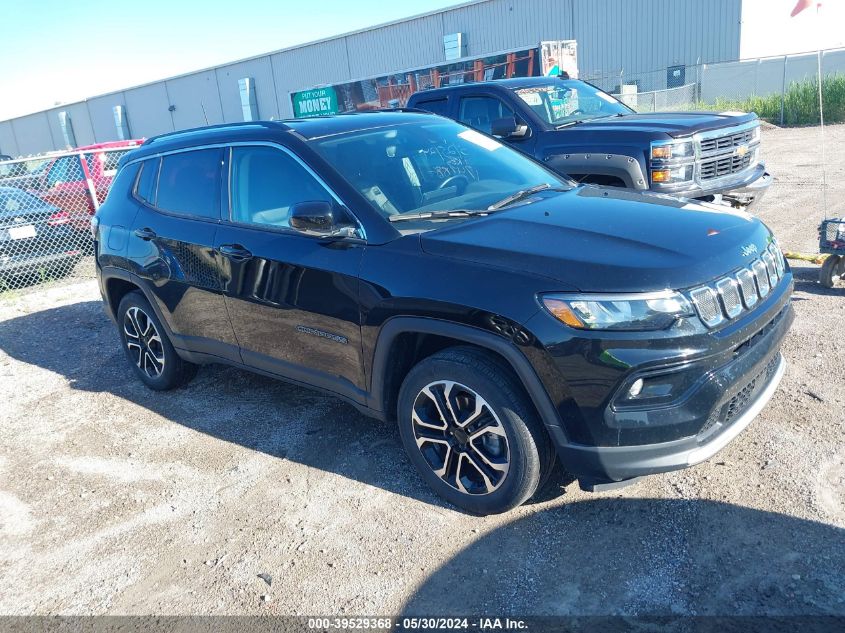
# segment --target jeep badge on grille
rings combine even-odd
[[[759,253],[755,244],[751,243],[753,244],[748,244],[742,247],[741,252],[743,256],[748,256]]]

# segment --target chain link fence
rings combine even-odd
[[[72,277],[94,277],[93,244],[89,221],[106,197],[120,159],[131,147],[83,149],[71,152],[57,152],[35,157],[0,161],[0,293]]]
[[[638,112],[693,110],[734,111],[754,111],[764,120],[779,126],[818,125],[820,120],[818,75],[822,75],[822,100],[825,122],[832,123],[845,122],[845,49],[839,48],[807,53],[721,62],[671,66],[666,68],[633,73],[626,70],[581,72],[581,77],[617,97]]]

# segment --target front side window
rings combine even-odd
[[[433,211],[470,210],[481,211],[522,190],[545,185],[551,188],[570,188],[574,184],[494,139],[452,121],[432,118],[422,123],[418,117],[415,121],[372,129],[355,131],[311,140],[310,145],[378,210],[387,220],[396,221],[403,214],[417,214]]]
[[[493,120],[514,116],[513,111],[498,99],[490,97],[463,97],[460,101],[458,121],[488,134],[491,133]]]
[[[82,168],[79,156],[74,155],[58,158],[48,172],[47,185],[49,189],[62,184],[83,181],[85,178]]]
[[[629,114],[633,111],[610,95],[584,82],[568,80],[557,80],[546,84],[515,90],[516,95],[541,119],[549,125],[556,126],[574,122],[622,114]]]
[[[219,219],[219,208],[222,156],[222,149],[204,149],[177,153],[164,156],[161,161],[156,202],[156,206],[165,211],[210,219]]]
[[[290,226],[289,222],[291,209],[296,203],[308,201],[332,201],[331,195],[294,157],[279,149],[266,146],[236,147],[232,149],[231,218],[234,222],[266,225],[285,228]]]

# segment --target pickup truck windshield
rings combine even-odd
[[[309,144],[370,202],[384,217],[396,221],[399,215],[417,216],[436,211],[464,211],[459,214],[438,213],[430,217],[442,220],[472,217],[472,211],[487,211],[490,206],[518,193],[544,185],[536,191],[547,189],[554,191],[571,188],[574,184],[490,137],[456,123],[432,116],[429,122],[421,123],[417,121],[339,134],[312,140]],[[525,200],[527,196],[519,195],[513,203]]]
[[[544,85],[518,89],[514,91],[528,106],[536,114],[545,122],[552,126],[621,114],[629,114],[633,111],[610,95],[584,82],[569,80],[557,80]]]

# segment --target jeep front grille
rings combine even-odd
[[[748,266],[732,274],[718,279],[711,283],[690,290],[689,295],[699,317],[707,327],[712,328],[724,322],[738,317],[744,312],[749,310],[769,294],[772,289],[779,283],[785,272],[785,262],[782,251],[772,242],[760,258],[756,259]]]

